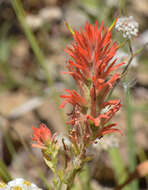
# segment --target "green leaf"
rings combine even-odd
[[[2,162],[4,161],[0,159],[0,177],[3,181],[7,183],[8,182],[11,180],[12,180],[12,178],[4,162]]]
[[[51,159],[51,161],[47,160],[44,156],[44,160],[47,165],[52,171],[54,173],[56,173],[55,164],[56,163],[53,163]]]

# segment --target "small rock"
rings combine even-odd
[[[37,29],[40,28],[43,23],[43,21],[41,17],[37,15],[27,15],[26,17],[26,21],[29,26],[33,29]]]
[[[61,9],[57,7],[48,7],[44,8],[39,11],[39,15],[40,17],[43,21],[44,22],[50,22],[54,20],[61,20],[63,14],[62,13]]]

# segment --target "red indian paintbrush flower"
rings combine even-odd
[[[120,108],[121,104],[119,100],[107,100],[107,97],[110,91],[113,87],[116,82],[121,76],[116,70],[125,63],[116,63],[118,59],[114,59],[115,54],[119,47],[120,46],[116,42],[112,42],[112,31],[107,27],[103,29],[103,21],[98,29],[97,21],[94,27],[86,21],[84,30],[77,31],[75,30],[73,35],[74,41],[71,46],[66,48],[66,52],[70,55],[71,59],[69,59],[66,66],[68,70],[66,73],[70,74],[76,82],[79,88],[79,94],[74,90],[65,90],[70,94],[60,96],[65,100],[61,105],[62,109],[67,102],[73,105],[73,110],[70,121],[68,123],[77,128],[77,129],[85,125],[87,129],[86,133],[95,139],[96,138],[105,134],[115,132],[120,132],[120,129],[112,128],[117,124],[107,124],[111,119]]]
[[[34,132],[32,139],[32,140],[36,142],[36,144],[32,144],[33,147],[35,147],[39,148],[44,149],[47,143],[50,142],[52,143],[53,142],[56,135],[56,132],[52,137],[51,132],[47,127],[45,124],[41,124],[39,129],[34,127],[32,127],[32,128]]]

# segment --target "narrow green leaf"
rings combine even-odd
[[[6,165],[5,164],[1,158],[0,160],[0,178],[6,183],[11,180],[12,180],[12,178],[8,170]]]

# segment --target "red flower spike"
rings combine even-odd
[[[75,129],[78,124],[80,128],[89,125],[88,127],[93,131],[92,125],[96,126],[95,133],[98,132],[98,135],[102,135],[114,132],[119,132],[121,131],[113,127],[112,129],[113,125],[107,125],[107,124],[121,107],[120,100],[106,100],[108,94],[115,84],[117,80],[121,78],[121,74],[116,72],[117,69],[125,63],[117,63],[118,59],[114,59],[116,52],[120,46],[117,42],[112,42],[112,31],[111,31],[114,26],[116,21],[109,28],[105,27],[103,30],[103,21],[98,29],[97,21],[94,27],[86,21],[86,23],[83,31],[81,28],[79,32],[75,30],[73,34],[74,42],[65,50],[69,55],[71,57],[68,61],[66,66],[68,71],[63,73],[67,73],[73,77],[77,84],[79,89],[80,95],[74,90],[66,90],[67,95],[60,95],[64,100],[60,107],[62,108],[68,103],[72,104],[74,107],[72,114],[70,116],[70,120],[66,123],[72,125]],[[108,110],[105,112],[106,105]],[[91,134],[83,135],[86,136]]]
[[[49,140],[52,144],[56,135],[56,133],[52,136],[51,137],[51,132],[47,127],[45,124],[41,124],[39,129],[34,127],[32,127],[32,128],[34,132],[33,136],[34,135],[33,137],[32,135],[32,140],[36,142],[36,144],[32,144],[32,146],[38,148],[45,149],[46,143],[48,143]]]
[[[70,60],[69,61],[69,66],[68,70],[71,71],[71,69],[76,73],[81,73],[85,79],[87,79],[91,78],[91,67],[93,67],[98,70],[95,71],[97,76],[96,77],[104,78],[105,77],[112,71],[118,68],[122,64],[119,64],[115,66],[114,65],[116,61],[115,61],[111,64],[109,61],[113,58],[116,52],[119,47],[118,46],[115,42],[111,45],[112,41],[111,39],[112,35],[111,31],[107,28],[106,27],[103,32],[103,28],[103,21],[99,29],[97,27],[97,21],[94,27],[90,24],[87,21],[85,25],[84,31],[81,30],[80,32],[76,31],[74,31],[74,35],[73,35],[75,42],[76,43],[73,43],[71,47],[67,47],[65,51],[71,56],[74,61]],[[107,66],[109,68],[106,70]]]

